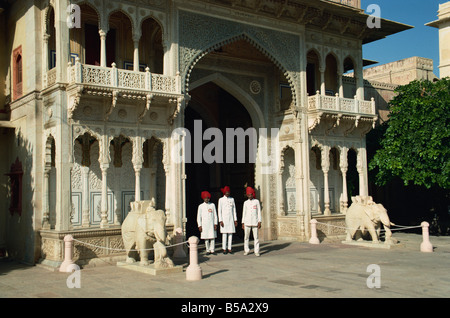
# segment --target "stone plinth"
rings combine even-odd
[[[376,243],[372,243],[372,241],[343,241],[340,243],[347,245],[363,247],[378,249],[387,249],[402,248],[405,246],[402,244],[397,243],[395,244],[385,244],[384,242]]]
[[[169,268],[157,268],[152,264],[146,266],[142,266],[139,262],[133,263],[127,263],[124,261],[120,261],[122,262],[117,262],[117,266],[123,268],[143,273],[156,276],[159,275],[167,274],[171,274],[183,272],[183,267],[181,266],[176,266]]]

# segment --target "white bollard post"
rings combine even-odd
[[[422,229],[423,241],[420,246],[420,251],[423,252],[433,252],[433,247],[429,239],[429,223],[427,222],[423,222],[421,223]]]
[[[191,236],[188,241],[189,243],[190,265],[187,267],[186,272],[186,280],[190,281],[194,281],[201,280],[202,278],[202,271],[199,265],[198,264],[198,244],[200,240],[195,236]]]
[[[74,263],[73,258],[73,236],[71,235],[66,235],[64,238],[65,249],[64,254],[64,260],[59,269],[60,272],[65,272],[70,273],[74,270],[78,268],[78,266]]]
[[[309,241],[310,244],[320,244],[320,242],[317,235],[317,225],[318,221],[316,219],[312,219],[310,222],[311,226],[311,237]]]
[[[182,230],[181,228],[177,228],[175,231],[175,241],[177,245],[176,244],[175,250],[173,256],[175,258],[186,258],[186,256],[187,256],[181,243],[183,242],[183,237]]]

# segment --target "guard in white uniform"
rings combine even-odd
[[[243,208],[242,223],[242,227],[244,230],[244,255],[248,255],[249,251],[249,244],[250,232],[254,233],[253,234],[254,240],[254,252],[256,256],[260,256],[259,251],[259,242],[258,231],[261,227],[261,209],[259,200],[254,198],[255,196],[255,192],[253,188],[247,186],[246,192],[248,200],[244,202]]]
[[[215,239],[217,235],[216,231],[218,222],[217,216],[217,212],[214,203],[209,202],[211,197],[210,193],[204,190],[201,195],[204,203],[200,204],[198,208],[197,219],[198,227],[201,234],[201,239],[205,239],[206,250],[208,254],[214,253],[215,245]]]
[[[220,230],[222,234],[222,246],[224,254],[232,253],[232,237],[235,232],[235,228],[237,225],[237,217],[235,203],[234,199],[230,195],[230,188],[227,186],[221,189],[224,196],[218,200],[218,217],[220,225]]]

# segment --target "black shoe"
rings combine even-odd
[[[228,250],[228,254],[232,254],[234,253],[230,250]]]
[[[227,253],[227,251],[225,250],[223,250],[223,254],[226,255]]]

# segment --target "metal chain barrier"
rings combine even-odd
[[[398,229],[389,229],[392,231],[408,229],[416,228],[420,228],[422,227],[421,225],[417,226],[405,226],[397,225],[393,225],[391,226],[401,227]],[[334,227],[343,229],[348,230],[352,230],[352,228],[342,227],[344,226],[339,226],[331,224],[320,222],[317,221],[317,224],[321,224]],[[384,228],[382,229],[379,230],[381,231],[386,231]]]

